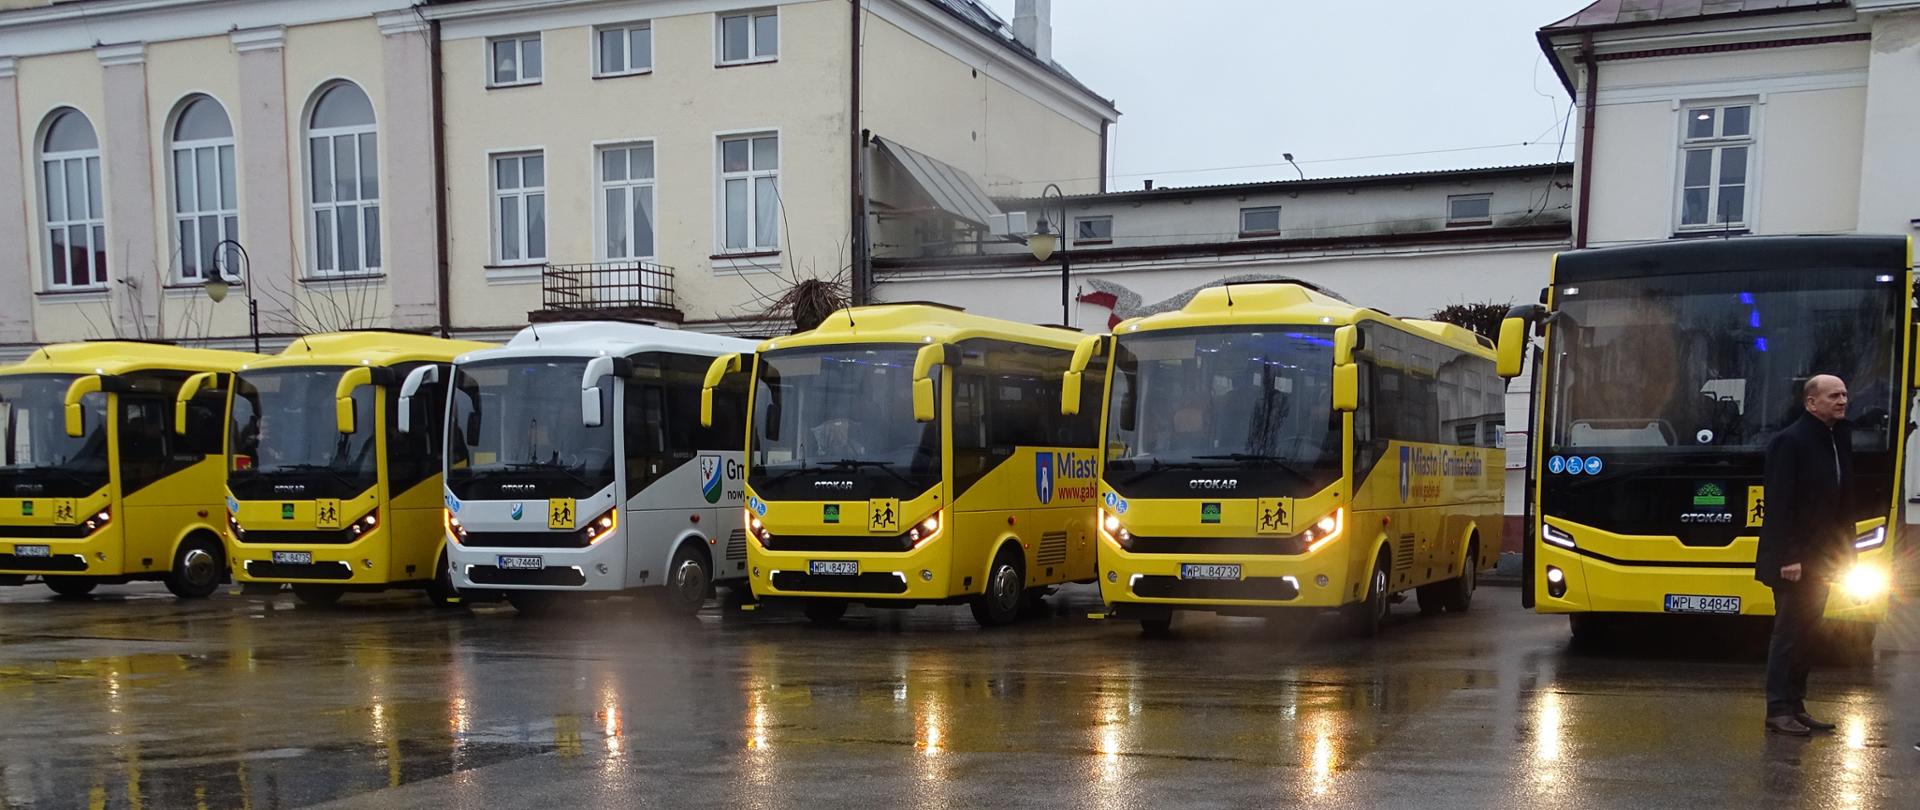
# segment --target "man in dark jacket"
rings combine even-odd
[[[1766,684],[1768,732],[1808,737],[1814,730],[1829,731],[1835,726],[1810,717],[1805,707],[1810,647],[1823,615],[1831,581],[1841,573],[1852,551],[1853,524],[1846,509],[1852,482],[1850,439],[1843,419],[1849,405],[1846,385],[1837,377],[1821,374],[1808,380],[1803,388],[1805,414],[1770,442],[1765,457],[1765,519],[1760,531],[1755,577],[1774,591],[1775,619],[1769,649]]]

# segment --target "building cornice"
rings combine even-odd
[[[375,20],[379,30],[384,35],[414,34],[427,31],[430,24],[420,11],[411,8],[406,10],[382,13],[375,15]]]
[[[94,49],[97,58],[102,66],[109,67],[143,65],[146,60],[146,42],[132,42],[110,45],[103,45]]]
[[[259,28],[236,30],[229,34],[230,41],[236,52],[243,53],[266,50],[280,49],[284,47],[286,34],[286,26],[268,26]]]
[[[10,56],[0,57],[0,79],[13,78],[17,75],[17,58]]]
[[[1111,101],[1044,66],[1033,56],[1021,50],[1013,43],[985,33],[934,7],[926,0],[873,0],[868,11],[966,61],[981,60],[987,62],[984,72],[1020,90],[1042,89],[1055,100],[1069,104],[1100,120],[1117,121],[1120,113]],[[1043,95],[1028,92],[1037,98]]]
[[[21,57],[92,50],[100,43],[144,42],[151,43],[230,35],[238,31],[370,18],[379,13],[408,10],[422,0],[181,0],[92,0],[88,2],[59,3],[0,12],[0,53]]]

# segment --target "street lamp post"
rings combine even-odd
[[[216,245],[213,252],[211,272],[204,285],[206,294],[216,305],[226,298],[230,285],[227,279],[224,257],[229,246],[240,255],[242,262],[242,274],[239,278],[247,294],[249,328],[254,353],[261,351],[257,303],[254,294],[251,273],[250,257],[241,243],[227,238]]]
[[[1065,228],[1066,220],[1064,196],[1057,184],[1049,183],[1040,196],[1041,214],[1034,233],[1028,237],[1027,242],[1031,253],[1037,261],[1046,262],[1059,246],[1061,261],[1061,284],[1062,326],[1070,326],[1071,300],[1070,277],[1070,253],[1067,249]],[[1058,204],[1059,218],[1058,222],[1059,234],[1055,234],[1046,216],[1048,211],[1046,202],[1049,192]]]

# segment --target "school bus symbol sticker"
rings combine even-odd
[[[57,525],[74,525],[78,523],[77,511],[73,498],[58,498],[53,500],[53,522]]]
[[[869,517],[868,528],[870,532],[900,532],[900,503],[898,499],[871,499],[869,503],[868,513]]]
[[[1257,500],[1256,534],[1287,534],[1292,532],[1292,518],[1289,499],[1279,498],[1262,498]]]
[[[1745,527],[1753,528],[1762,526],[1764,521],[1764,499],[1765,491],[1763,485],[1749,485],[1748,490]]]
[[[577,521],[576,501],[572,498],[555,498],[548,501],[548,528],[553,529],[574,529]]]
[[[337,529],[341,527],[341,505],[339,499],[317,499],[315,505],[315,527],[321,529]]]

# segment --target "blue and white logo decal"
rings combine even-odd
[[[1588,457],[1585,461],[1584,469],[1586,474],[1591,475],[1597,475],[1603,470],[1603,463],[1601,459],[1597,457]]]
[[[1570,475],[1579,475],[1583,470],[1586,460],[1579,456],[1569,456],[1566,460],[1566,472]]]
[[[461,510],[462,502],[450,492],[443,492],[443,498],[446,508],[454,514],[458,514]]]
[[[237,516],[239,505],[236,499],[230,495],[225,498],[227,508],[230,514],[235,514]]]
[[[1402,503],[1407,502],[1410,494],[1412,469],[1411,448],[1403,445],[1400,449],[1399,482],[1399,496]]]
[[[699,460],[702,477],[702,495],[708,503],[716,503],[720,500],[722,492],[722,470],[721,457],[716,455],[701,455]]]
[[[1054,459],[1051,453],[1042,452],[1035,455],[1035,482],[1037,498],[1042,505],[1049,504],[1053,498],[1054,490]]]
[[[1126,514],[1129,506],[1128,501],[1117,495],[1117,493],[1109,491],[1105,494],[1104,501],[1111,510],[1117,514]]]
[[[1565,468],[1565,459],[1560,456],[1556,455],[1548,458],[1547,463],[1547,469],[1550,474],[1560,474],[1564,472]]]
[[[764,517],[767,512],[767,505],[756,497],[749,497],[747,500],[748,508],[752,510],[759,516]]]
[[[521,520],[524,514],[524,502],[513,502],[510,508],[510,518],[515,521]]]

